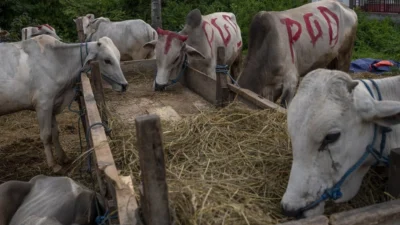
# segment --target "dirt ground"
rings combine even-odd
[[[0,117],[0,158],[2,159],[0,163],[0,184],[9,180],[21,180],[26,181],[39,174],[54,175],[47,166],[45,158],[43,145],[40,139],[39,132],[39,127],[36,116],[36,112],[32,111],[24,111]],[[181,117],[196,113],[201,109],[212,107],[209,103],[180,85],[173,87],[173,89],[166,92],[156,93],[152,91],[152,76],[141,74],[127,74],[126,77],[129,83],[129,87],[126,93],[118,93],[109,89],[105,89],[105,95],[107,104],[114,117],[118,116],[124,121],[134,123],[135,116],[146,114],[155,110],[165,111],[163,107],[170,106],[167,110],[167,114],[174,110]],[[81,154],[81,150],[78,132],[78,115],[70,111],[66,108],[57,118],[59,124],[61,144],[70,159],[75,160]],[[68,174],[65,174],[87,185],[91,185],[91,179],[84,171],[88,162],[84,159],[82,167],[79,161],[66,166]],[[86,149],[82,126],[80,126],[81,135],[83,146],[83,152]],[[75,101],[71,106],[71,110],[78,110],[78,106]]]

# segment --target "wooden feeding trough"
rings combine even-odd
[[[94,149],[97,166],[95,170],[102,196],[108,200],[108,207],[118,210],[119,224],[140,224],[139,211],[146,225],[172,224],[168,203],[168,189],[166,180],[160,120],[159,116],[153,114],[140,116],[135,119],[138,146],[143,187],[141,193],[140,208],[136,200],[131,176],[119,176],[107,139],[106,131],[100,123],[107,123],[107,117],[100,71],[97,62],[92,62],[91,82],[86,73],[81,73],[81,80],[82,94],[78,100],[81,109],[85,109],[86,113],[82,117],[82,122],[89,138],[89,146]],[[253,108],[266,109],[270,108],[285,114],[287,110],[249,90],[231,84],[226,74],[217,72],[216,81],[203,73],[192,68],[188,67],[185,73],[179,82],[189,89],[217,107],[224,107],[236,99]],[[389,225],[400,224],[400,200],[391,201],[335,214],[328,217],[321,216],[283,223],[287,225],[301,225],[305,224],[314,225],[367,225],[378,224]],[[396,197],[400,197],[400,149],[394,149],[391,154],[389,186],[388,192]],[[123,73],[140,70],[156,70],[156,64],[155,59],[149,60],[139,60],[120,62]],[[77,19],[77,28],[80,42],[84,40],[82,25],[82,21]],[[220,47],[218,51],[218,64],[222,64],[224,56],[224,48]]]

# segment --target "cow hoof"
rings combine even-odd
[[[68,164],[72,161],[67,157],[65,157],[67,156],[63,157],[61,161],[62,161],[62,164]]]
[[[62,166],[61,166],[57,164],[52,167],[53,168],[53,172],[57,174],[61,172],[62,170]]]

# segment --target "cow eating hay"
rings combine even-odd
[[[271,110],[252,110],[244,106],[233,104],[221,110],[204,111],[200,114],[188,117],[178,122],[170,123],[164,121],[162,125],[163,138],[166,160],[167,181],[172,211],[176,224],[273,224],[287,220],[281,215],[280,202],[286,186],[292,159],[285,115]],[[140,182],[138,152],[136,148],[136,136],[134,127],[130,127],[120,119],[114,118],[113,124],[114,140],[114,159],[125,164],[124,173],[132,173],[135,178],[135,188]],[[352,202],[328,207],[328,213],[336,212],[364,206],[386,200],[382,178],[372,170],[364,181],[362,190]],[[116,149],[125,149],[117,152]]]

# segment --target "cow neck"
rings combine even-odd
[[[393,77],[387,78],[374,80],[375,82],[379,88],[382,99],[385,100],[400,101],[400,89],[399,91],[398,86],[400,83],[400,76],[395,76],[397,77]],[[386,146],[384,154],[387,155],[390,153],[390,149],[395,148],[397,148],[400,141],[399,139],[400,131],[399,129],[392,129],[392,131],[387,134],[386,142]],[[375,148],[380,148],[379,144],[381,141],[381,137],[380,134],[377,138],[377,142],[375,146]],[[376,90],[376,88],[371,88],[371,90],[376,99],[377,99],[378,94]],[[364,81],[369,83],[369,87],[373,85],[370,81],[366,80]],[[366,90],[366,87],[362,87],[365,88]]]
[[[70,44],[62,44],[54,47],[56,54],[54,55],[59,56],[58,62],[64,67],[59,71],[62,71],[62,77],[66,78],[66,80],[70,81],[71,85],[80,74],[82,71],[82,64],[86,59],[91,50],[95,46],[96,42],[86,42],[88,43]],[[87,48],[84,46],[87,45]]]

